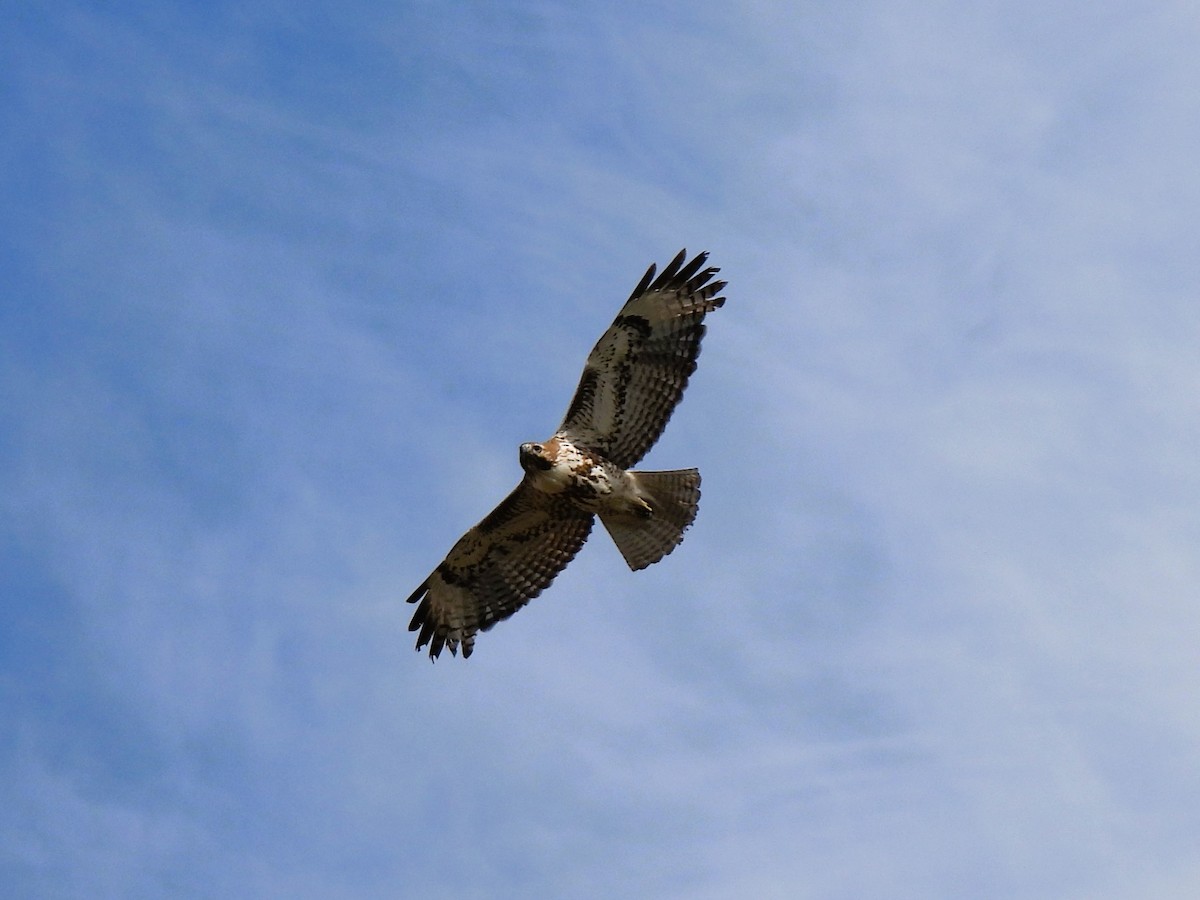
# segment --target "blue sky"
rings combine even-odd
[[[1194,3],[875,2],[788,4],[315,4],[59,4],[10,12],[0,73],[0,688],[0,882],[11,897],[117,897],[1182,898],[1200,895],[1200,467],[1200,228],[1200,17]],[[682,248],[708,249],[730,283],[688,394],[647,465],[702,468],[702,513],[682,546],[659,565],[633,575],[601,531],[541,599],[481,638],[471,660],[414,654],[405,598],[459,537],[516,484],[518,443],[547,436],[562,416],[587,351],[645,268]]]

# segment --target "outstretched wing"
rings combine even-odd
[[[460,645],[465,658],[472,654],[475,634],[512,615],[549,585],[583,545],[593,524],[593,516],[562,499],[537,490],[524,480],[499,506],[454,545],[447,557],[407,600],[418,605],[408,629],[419,633],[415,647],[419,650],[428,645],[430,658],[435,660],[445,646],[455,655]]]
[[[686,251],[681,251],[656,279],[656,267],[652,264],[614,321],[590,353],[572,403],[559,430],[574,443],[596,451],[624,469],[637,463],[661,435],[693,372],[705,329],[703,319],[709,311],[721,307],[726,299],[718,294],[726,282],[710,280],[719,271],[716,267],[702,268],[709,254],[701,253],[685,265]]]

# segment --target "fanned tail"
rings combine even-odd
[[[656,472],[629,471],[651,507],[651,514],[647,517],[600,512],[600,518],[630,568],[636,571],[657,562],[672,551],[683,540],[683,533],[697,515],[700,492],[700,474],[696,468]]]

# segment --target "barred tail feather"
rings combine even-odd
[[[630,568],[636,571],[657,562],[672,551],[682,540],[685,529],[691,525],[697,513],[700,494],[700,475],[697,469],[688,469],[659,472],[630,472],[652,509],[651,515],[645,518],[628,515],[600,513],[600,518]]]

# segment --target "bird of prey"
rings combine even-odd
[[[718,268],[705,266],[708,253],[700,253],[689,262],[682,250],[657,277],[652,263],[613,322],[591,351],[572,401],[559,428],[548,440],[520,444],[519,459],[525,474],[517,487],[485,518],[465,534],[407,600],[418,605],[408,628],[418,632],[416,650],[427,647],[432,660],[444,649],[470,657],[476,634],[507,618],[544,590],[584,545],[597,514],[632,571],[659,561],[679,544],[698,511],[700,476],[696,468],[668,471],[635,471],[631,469],[660,437],[696,366],[707,313],[722,306],[724,281],[713,281]]]

